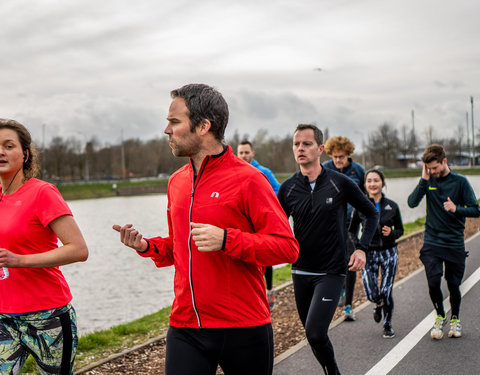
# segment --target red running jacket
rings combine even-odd
[[[231,147],[227,146],[221,154],[205,158],[195,180],[191,161],[172,175],[168,184],[168,215],[169,236],[165,238],[158,237],[147,239],[149,246],[141,256],[152,258],[157,267],[175,265],[174,289],[175,296],[170,317],[170,326],[194,328],[216,328],[249,327],[270,323],[270,312],[266,297],[263,275],[265,266],[294,262],[298,256],[299,246],[292,232],[286,216],[266,177],[254,167],[233,155]],[[215,225],[227,231],[224,250],[210,252],[199,252],[191,236],[190,222]]]

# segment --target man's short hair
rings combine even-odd
[[[321,130],[316,126],[312,124],[298,124],[294,133],[298,131],[310,129],[313,130],[314,134],[314,138],[315,140],[319,146],[323,144],[323,134]]]
[[[253,146],[251,142],[245,139],[241,141],[240,141],[239,145],[249,145],[252,150],[253,150]]]
[[[428,146],[427,147],[422,156],[422,161],[427,164],[432,162],[435,161],[442,163],[446,156],[445,151],[442,145],[438,144],[432,144]]]
[[[335,150],[342,152],[343,150],[347,156],[351,156],[353,154],[355,147],[349,138],[341,136],[330,137],[326,142],[325,147],[325,151],[330,157]]]
[[[222,95],[216,89],[204,84],[187,84],[180,88],[171,91],[171,95],[172,99],[179,97],[184,99],[187,107],[191,130],[193,132],[197,126],[207,119],[211,122],[211,126],[210,130],[218,141],[223,141],[226,126],[227,126],[229,115],[228,105]]]

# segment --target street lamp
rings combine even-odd
[[[124,136],[123,127],[121,130],[121,165],[122,179],[125,180],[126,178],[125,156],[124,143]]]
[[[472,134],[472,165],[474,166],[476,165],[475,148],[475,141],[474,122],[474,110],[473,105],[474,103],[473,96],[470,97],[471,105],[471,116]]]

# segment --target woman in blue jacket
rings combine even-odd
[[[392,317],[394,304],[392,293],[394,281],[398,263],[397,240],[403,233],[403,226],[400,212],[397,204],[383,195],[382,190],[385,185],[385,177],[381,171],[373,169],[366,172],[365,177],[365,187],[369,198],[375,206],[380,216],[378,227],[366,253],[366,264],[362,272],[362,276],[366,295],[368,299],[376,304],[373,315],[375,322],[380,323],[383,310],[384,338],[393,338],[395,334],[392,326]],[[361,213],[355,210],[352,219],[349,231],[356,243],[359,226],[366,219]],[[381,282],[379,288],[378,281],[378,273],[381,269]]]

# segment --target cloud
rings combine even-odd
[[[2,17],[0,47],[4,52],[0,58],[0,109],[3,116],[26,121],[36,135],[41,135],[42,124],[47,124],[47,134],[76,135],[80,128],[87,136],[96,135],[106,142],[118,141],[118,129],[123,128],[125,137],[135,136],[146,139],[162,133],[170,99],[169,90],[191,82],[205,82],[218,88],[230,103],[231,115],[227,136],[236,130],[254,135],[261,127],[278,136],[289,135],[298,122],[313,122],[337,135],[343,134],[357,141],[386,121],[397,127],[411,123],[411,110],[415,111],[417,130],[432,124],[448,134],[465,119],[465,112],[470,110],[469,96],[480,98],[480,51],[475,47],[480,29],[476,16],[480,10],[479,2],[463,0],[453,3],[439,3],[432,0],[387,3],[377,0],[360,2],[326,0],[320,2],[226,1],[221,4],[213,0],[196,3],[184,0],[161,4],[154,0],[65,2],[56,0],[4,0],[0,5]]]
[[[262,91],[244,90],[229,92],[227,98],[229,102],[230,114],[230,124],[227,130],[227,137],[232,134],[236,130],[242,135],[247,133],[253,136],[259,129],[269,129],[269,135],[282,137],[287,134],[291,134],[296,125],[303,122],[310,123],[317,122],[320,116],[314,105],[309,101],[291,93],[285,92],[284,93],[272,94]]]
[[[47,144],[55,136],[66,138],[74,136],[83,142],[90,140],[93,136],[97,137],[102,144],[115,144],[120,143],[123,130],[124,139],[132,138],[149,139],[163,135],[163,130],[166,124],[166,111],[161,108],[143,103],[128,97],[110,97],[79,94],[57,94],[59,95],[45,96],[21,95],[23,103],[22,107],[30,109],[8,116],[15,118],[27,126],[38,143],[43,142],[43,125],[45,124],[45,135]]]

